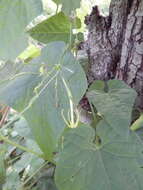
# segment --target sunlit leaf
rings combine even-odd
[[[35,47],[34,45],[30,45],[27,49],[18,56],[19,59],[23,61],[28,62],[34,58],[40,56],[40,48]]]
[[[28,32],[31,36],[33,38],[41,42],[46,44],[53,41],[60,41],[69,42],[70,39],[71,27],[75,28],[79,28],[81,27],[81,23],[80,19],[76,18],[74,22],[72,24],[69,18],[70,17],[65,16],[63,12],[61,12],[43,21],[28,31]]]

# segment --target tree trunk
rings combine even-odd
[[[110,6],[109,12],[109,16],[105,17],[101,15],[96,5],[93,9],[90,15],[86,17],[85,22],[88,28],[88,40],[84,43],[84,47],[88,55],[88,60],[89,62],[87,75],[89,83],[91,83],[95,80],[108,80],[113,78],[123,80],[138,92],[138,97],[136,103],[137,106],[140,111],[143,111],[143,0],[112,0]]]

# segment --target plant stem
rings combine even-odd
[[[0,135],[0,140],[2,140],[7,143],[22,150],[33,154],[39,157],[44,159],[44,156],[34,151],[23,146],[18,144],[13,141],[10,140],[6,137],[1,134]]]

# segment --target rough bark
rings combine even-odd
[[[115,78],[117,79],[124,80],[127,84],[136,89],[138,93],[137,103],[136,104],[139,110],[143,111],[143,0],[112,0],[110,6],[109,12],[109,16],[103,17],[100,13],[97,6],[93,7],[93,9],[90,15],[86,17],[85,22],[87,26],[89,31],[87,40],[84,44],[84,48],[85,48],[88,55],[88,59],[89,63],[87,76],[90,84],[95,80],[107,80]]]

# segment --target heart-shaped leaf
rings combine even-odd
[[[66,45],[62,42],[56,42],[48,44],[42,51],[40,58],[24,66],[24,68],[14,77],[7,80],[0,85],[1,90],[0,93],[0,102],[7,104],[17,110],[23,113],[32,131],[34,136],[42,151],[44,152],[46,159],[50,159],[53,157],[53,153],[57,150],[57,144],[58,140],[62,133],[65,126],[61,113],[63,109],[65,114],[67,114],[69,110],[69,100],[65,86],[63,82],[63,78],[65,80],[71,92],[73,98],[73,102],[75,106],[77,105],[84,94],[87,88],[87,83],[85,74],[80,65],[76,60],[70,51],[67,50]],[[40,75],[39,70],[42,70]]]
[[[95,134],[94,129],[88,126],[81,126],[75,129],[69,129],[69,131],[65,133],[65,136],[63,137],[64,141],[62,145],[63,148],[60,155],[60,158],[57,164],[56,173],[56,183],[59,190],[93,190],[97,187],[98,190],[121,190],[126,189],[135,190],[133,189],[140,190],[143,188],[142,177],[143,179],[143,174],[142,170],[137,162],[137,158],[142,157],[142,145],[136,139],[136,137],[131,135],[127,140],[116,138],[110,139],[110,142],[105,143],[101,141],[100,145],[92,143],[95,139]],[[108,128],[108,126],[105,127]]]
[[[91,103],[95,106],[97,110],[105,119],[114,130],[119,134],[123,136],[127,136],[129,129],[128,129],[131,122],[131,115],[134,103],[136,96],[136,92],[125,84],[123,81],[113,80],[112,80],[107,83],[108,87],[104,86],[106,87],[104,88],[103,82],[98,82],[92,85],[88,93],[88,97]],[[106,88],[108,88],[108,92],[107,90]],[[106,89],[106,91],[103,90]]]

